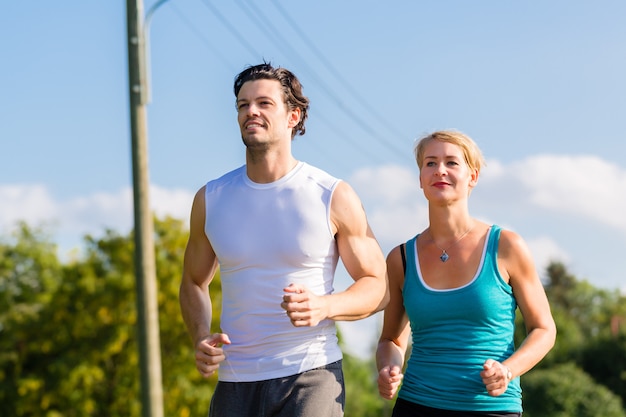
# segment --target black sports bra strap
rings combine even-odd
[[[403,242],[400,246],[401,255],[403,267],[403,272],[406,272],[406,260],[405,249],[405,245]]]

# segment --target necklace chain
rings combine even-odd
[[[450,249],[462,240],[475,226],[475,224],[474,224],[465,232],[453,243],[450,245],[445,249],[438,245],[432,234],[433,233],[429,231],[431,235],[433,242],[442,252],[442,253],[439,257],[439,258],[444,264],[449,258],[448,252],[446,251]]]

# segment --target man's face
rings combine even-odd
[[[300,113],[298,109],[294,110],[289,110],[284,102],[281,85],[278,81],[262,79],[245,82],[240,90],[237,98],[238,120],[243,141],[248,148],[267,148],[272,144],[287,140],[291,142],[292,128],[298,123]]]

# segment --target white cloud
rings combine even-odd
[[[98,234],[102,231],[107,228],[113,229],[122,233],[130,230],[132,223],[132,192],[128,187],[115,193],[109,193],[99,192],[89,195],[70,199],[59,204],[63,224],[62,227],[71,230],[77,234],[86,231],[91,234]]]
[[[427,207],[423,198],[416,170],[411,170],[405,167],[393,166],[382,166],[375,168],[368,168],[356,171],[350,179],[351,184],[357,192],[362,200],[367,213],[370,224],[384,251],[388,251],[401,242],[406,240],[427,226],[428,218]]]
[[[357,171],[351,176],[350,181],[351,185],[358,191],[361,198],[365,201],[371,199],[375,199],[379,201],[383,201],[387,204],[392,205],[404,202],[408,199],[412,199],[412,196],[420,192],[419,179],[415,172],[404,167],[389,165],[365,168]]]
[[[152,207],[156,215],[160,217],[170,216],[178,219],[185,220],[189,218],[192,204],[195,193],[188,190],[178,189],[167,189],[157,186],[151,186],[151,195]]]
[[[50,195],[44,185],[35,185],[24,186],[16,185],[0,185],[0,225],[3,229],[12,226],[17,221],[24,220],[30,223],[39,223],[49,220],[58,216],[58,208],[56,203]]]
[[[55,199],[43,185],[0,185],[0,227],[3,231],[11,229],[20,220],[34,226],[52,226],[62,252],[70,250],[79,244],[85,234],[100,235],[108,228],[121,233],[129,233],[133,224],[133,201],[132,190],[128,187],[113,193],[97,192],[89,195],[76,197],[60,201]],[[160,218],[168,215],[181,219],[188,218],[194,194],[190,191],[177,189],[170,190],[153,185],[150,190],[151,208]]]
[[[526,242],[533,256],[536,267],[540,272],[545,270],[548,265],[553,261],[558,261],[567,265],[571,258],[567,252],[561,248],[555,240],[547,236],[542,236],[537,238],[529,239]],[[544,278],[542,273],[540,273],[541,278]]]
[[[626,236],[626,175],[626,171],[615,165],[594,156],[538,155],[514,163],[507,169],[497,162],[495,172],[485,172],[489,181],[502,182],[521,191],[523,195],[528,195],[529,203],[539,208],[543,208],[555,212],[579,215],[619,229]]]

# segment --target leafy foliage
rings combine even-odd
[[[604,337],[592,340],[584,351],[582,357],[582,367],[587,373],[593,377],[596,382],[604,385],[621,397],[622,401],[626,404],[626,333],[621,333],[614,336]]]
[[[61,267],[56,257],[55,248],[38,233],[22,225],[15,237],[15,243],[2,245],[0,281],[9,290],[1,292],[3,298],[0,313],[0,342],[2,346],[0,360],[0,415],[23,416],[140,416],[136,302],[132,236],[121,236],[108,229],[100,240],[87,235],[85,239],[86,250],[83,259]],[[195,370],[192,347],[180,315],[178,295],[186,233],[181,222],[169,218],[155,223],[155,248],[156,254],[165,412],[169,416],[205,415],[213,391],[214,381],[205,381]],[[219,276],[212,288],[219,293]]]
[[[13,236],[0,244],[0,415],[15,415],[15,411],[28,411],[32,406],[28,403],[38,399],[46,383],[41,373],[41,363],[30,360],[33,352],[49,351],[54,347],[51,341],[31,337],[31,335],[47,331],[38,324],[46,318],[46,311],[58,286],[57,279],[61,266],[57,259],[55,246],[49,242],[41,230],[34,230],[22,223],[17,228]]]
[[[391,411],[393,403],[383,399],[377,395],[378,389],[376,380],[377,376],[377,371],[374,361],[364,361],[345,354],[343,362],[345,384],[346,386],[346,407],[345,412],[346,416],[373,417],[379,417],[385,415],[391,415]]]
[[[591,377],[571,363],[556,366],[551,369],[543,369],[529,372],[522,381],[526,398],[532,398],[532,401],[525,401],[524,417],[595,417],[599,416],[608,417],[625,417],[626,413],[622,407],[619,397],[603,386],[594,383]]]

